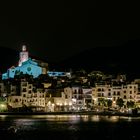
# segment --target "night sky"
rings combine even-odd
[[[46,3],[38,2],[31,2],[27,1],[9,2],[1,2],[0,7],[0,47],[12,48],[19,51],[22,44],[26,44],[30,53],[30,54],[54,61],[64,60],[65,59],[88,49],[93,48],[110,46],[108,47],[121,46],[126,45],[129,40],[138,40],[138,42],[140,38],[139,27],[140,26],[139,19],[139,4],[131,2],[132,3],[122,3],[112,2],[102,1],[104,2],[96,1],[91,1],[94,3],[82,2],[73,3],[62,1],[54,1]]]

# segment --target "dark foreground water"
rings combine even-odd
[[[42,140],[86,140],[90,139],[92,140],[96,139],[101,140],[99,139],[106,140],[121,140],[119,139],[128,140],[138,139],[140,140],[140,117],[129,117],[109,116],[87,115],[44,115],[14,116],[15,115],[8,116],[4,115],[0,115],[0,140],[31,140],[35,139]]]

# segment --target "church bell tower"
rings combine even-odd
[[[19,64],[17,65],[21,66],[23,62],[27,61],[29,58],[29,54],[27,50],[25,45],[23,45],[22,48],[22,50],[19,55]]]

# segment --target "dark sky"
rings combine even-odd
[[[24,43],[27,45],[29,50],[31,54],[55,61],[64,59],[90,48],[104,46],[104,47],[109,46],[111,47],[116,46],[121,46],[126,43],[130,40],[140,40],[139,25],[140,27],[139,18],[139,14],[140,12],[138,3],[122,3],[112,2],[112,3],[105,1],[104,2],[98,1],[91,1],[94,3],[89,3],[85,1],[81,2],[73,3],[62,1],[54,1],[46,3],[36,2],[37,1],[31,2],[27,1],[9,2],[6,1],[0,4],[0,46],[20,50],[20,46]]]

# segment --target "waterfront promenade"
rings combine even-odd
[[[95,111],[73,111],[69,112],[71,111],[67,112],[62,111],[60,112],[0,112],[0,115],[103,115],[107,116],[105,115],[114,116],[136,116],[140,117],[140,113],[134,113],[136,112],[129,113],[125,113],[114,111],[116,112],[110,111],[103,111],[99,112]]]

